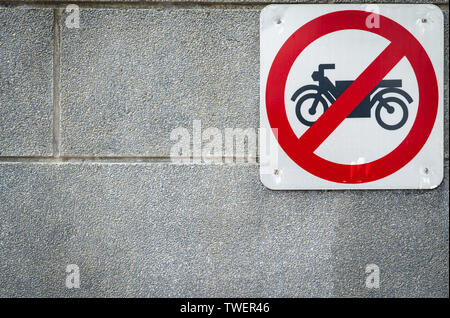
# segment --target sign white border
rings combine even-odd
[[[311,5],[294,4],[292,5],[269,5],[262,10],[260,17],[260,126],[262,131],[266,131],[267,139],[260,142],[260,178],[262,183],[270,189],[279,190],[350,189],[434,189],[442,182],[444,174],[443,134],[444,72],[444,23],[443,14],[440,8],[434,5],[409,5],[385,4]],[[398,171],[384,178],[370,182],[358,184],[346,184],[333,182],[322,179],[311,174],[300,167],[280,148],[268,121],[265,103],[266,86],[269,70],[276,55],[289,36],[306,23],[324,14],[345,10],[361,10],[378,13],[395,21],[407,29],[421,44],[426,51],[433,65],[437,77],[439,97],[437,117],[432,131],[426,143],[419,153],[405,166]]]

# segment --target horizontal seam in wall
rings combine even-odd
[[[149,164],[158,163],[182,165],[198,164],[205,165],[259,165],[259,157],[251,158],[251,162],[248,162],[248,158],[240,157],[224,157],[220,158],[216,157],[207,157],[206,160],[211,161],[211,163],[198,163],[196,162],[202,158],[188,158],[178,157],[174,158],[164,157],[121,157],[117,156],[115,157],[112,156],[108,157],[61,157],[57,158],[51,157],[0,157],[0,164],[5,163],[42,163],[53,164],[76,163],[111,163],[134,164]],[[449,157],[444,157],[444,166],[448,167],[449,163]],[[187,163],[179,163],[180,160],[190,160],[194,162]],[[229,160],[233,158],[233,163],[224,162],[221,160]]]
[[[153,156],[155,157],[123,156],[70,156],[72,157],[62,156],[58,158],[52,157],[0,157],[0,163],[11,163],[15,162],[22,163],[53,163],[57,164],[66,163],[128,163],[132,164],[137,163],[169,163],[180,164],[179,161],[184,160],[190,160],[195,162],[202,159],[195,157],[177,157],[173,158],[167,157],[161,157]],[[222,165],[227,165],[230,163],[224,163],[219,161],[232,159],[237,161],[235,164],[249,164],[251,165],[259,163],[259,158],[251,157],[251,162],[245,162],[248,157],[237,157],[226,156],[222,157],[207,157],[203,159],[213,162],[215,162],[210,164]],[[208,164],[210,163],[199,163],[202,164]]]

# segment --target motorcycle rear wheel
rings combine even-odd
[[[408,118],[408,106],[404,103],[402,99],[395,97],[387,97],[382,99],[381,99],[376,108],[375,112],[375,116],[378,123],[381,127],[387,130],[396,130],[402,127],[406,122]],[[392,107],[394,107],[394,113],[396,108],[391,105],[395,103],[400,106],[403,113],[400,121],[396,124],[391,124],[387,123],[382,119],[381,114],[381,110],[386,107],[385,105],[387,104]]]

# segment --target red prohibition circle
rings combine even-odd
[[[379,28],[367,28],[366,21],[371,12],[352,10],[346,10],[326,14],[308,22],[291,35],[278,52],[269,71],[265,95],[267,115],[271,128],[279,130],[275,135],[280,146],[295,163],[313,175],[326,180],[339,183],[363,183],[378,180],[394,173],[402,168],[416,156],[425,144],[433,128],[438,109],[438,87],[435,71],[425,50],[410,32],[396,22],[379,14]],[[330,33],[350,29],[367,31],[380,35],[391,42],[388,46],[354,82],[300,138],[296,136],[288,121],[284,99],[286,83],[290,70],[296,59],[305,48],[319,38]],[[356,165],[334,163],[314,154],[315,150],[342,121],[404,56],[413,68],[418,83],[419,95],[419,104],[417,114],[413,125],[405,139],[391,152],[375,161]]]

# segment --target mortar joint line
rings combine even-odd
[[[60,81],[61,53],[61,9],[55,8],[53,11],[53,79],[53,109],[52,142],[53,158],[60,158],[61,128],[61,109],[60,92],[61,88]]]

